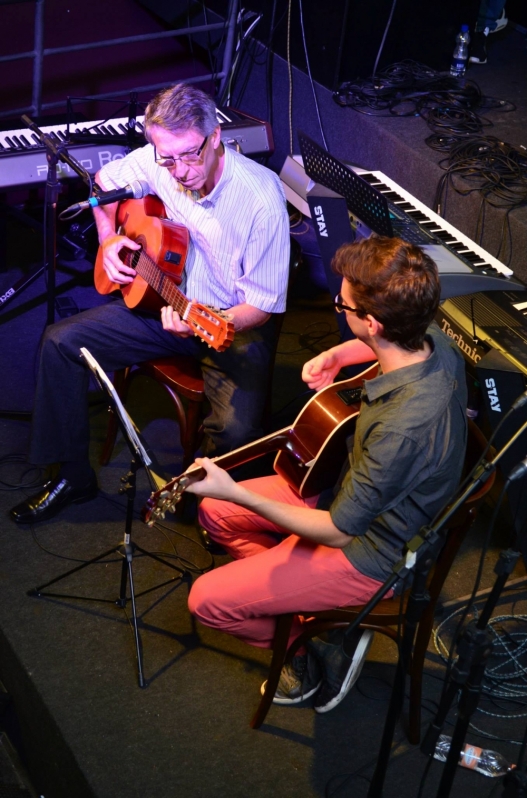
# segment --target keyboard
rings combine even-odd
[[[416,225],[430,237],[428,243],[423,241],[419,242],[437,263],[440,271],[453,270],[459,274],[479,274],[489,277],[510,279],[515,277],[513,271],[460,231],[425,205],[380,171],[367,171],[355,168],[358,174],[387,198],[390,207],[396,210],[399,219],[392,220],[395,232],[406,240],[413,240],[404,235],[405,226],[404,217]],[[508,288],[504,280],[503,289]],[[410,229],[412,224],[406,226]]]
[[[107,124],[102,120],[70,124],[43,126],[39,129],[51,137],[57,144],[67,142],[68,151],[92,176],[109,161],[124,157],[128,150],[126,140],[128,118],[110,120]],[[48,168],[45,151],[37,135],[27,128],[0,132],[0,188],[29,185],[46,181]],[[59,162],[57,169],[58,179],[71,178],[78,176],[66,163]],[[136,119],[136,130],[138,134],[143,135],[142,117]],[[112,143],[117,136],[123,136],[123,143]],[[88,140],[75,143],[75,136],[81,136]],[[108,139],[108,144],[104,143],[104,138]],[[93,137],[93,143],[89,141]]]
[[[68,151],[92,176],[109,161],[124,157],[128,151],[128,116],[109,120],[86,121],[69,125],[63,124],[41,126],[40,130],[54,139],[56,143],[67,142]],[[0,131],[0,188],[29,185],[46,181],[48,168],[45,151],[37,135],[27,128]],[[271,154],[275,148],[269,124],[234,109],[217,109],[223,143],[247,155],[258,154]],[[58,162],[58,179],[77,177],[76,173],[66,164]],[[139,145],[144,143],[144,116],[137,116],[135,128]]]

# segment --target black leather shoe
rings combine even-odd
[[[41,491],[11,509],[10,516],[16,522],[22,524],[33,523],[48,520],[56,515],[73,502],[78,504],[92,500],[97,496],[98,490],[96,475],[92,471],[90,481],[82,487],[73,487],[67,479],[57,477],[46,484]]]

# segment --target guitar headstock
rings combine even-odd
[[[207,475],[204,469],[194,464],[187,469],[183,474],[172,479],[156,492],[152,493],[150,497],[141,511],[141,518],[147,525],[152,526],[159,520],[163,520],[167,512],[174,513],[177,504],[188,486],[204,478]]]
[[[175,513],[177,505],[190,481],[188,477],[184,475],[176,478],[151,495],[147,501],[141,512],[142,520],[149,526],[153,526],[156,522],[164,519],[167,512]]]
[[[195,302],[191,302],[189,306],[189,310],[184,317],[185,322],[194,330],[195,334],[202,338],[206,343],[217,351],[221,352],[228,348],[234,338],[234,326],[232,322],[224,312],[215,308]]]

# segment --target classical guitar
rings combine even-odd
[[[119,205],[117,219],[119,232],[140,244],[142,249],[136,251],[124,250],[123,260],[125,264],[135,269],[137,274],[132,283],[120,285],[110,280],[103,267],[103,251],[99,248],[95,265],[94,279],[96,288],[102,295],[120,289],[127,307],[156,311],[164,305],[171,305],[199,337],[217,351],[224,351],[232,342],[235,328],[222,311],[190,300],[176,287],[181,283],[189,242],[189,232],[184,226],[163,218],[165,212],[163,203],[151,194],[140,200],[127,200]]]
[[[377,363],[355,377],[329,385],[314,395],[306,404],[292,425],[214,459],[217,465],[228,470],[272,451],[278,452],[274,462],[274,470],[303,498],[316,495],[325,489],[334,486],[339,476],[346,454],[345,440],[353,431],[359,411],[363,382],[376,376],[378,371]],[[142,519],[150,525],[163,518],[166,512],[175,512],[175,506],[188,486],[206,476],[204,469],[194,465],[182,474],[168,482],[163,488],[152,494],[142,511]]]

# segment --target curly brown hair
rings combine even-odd
[[[422,249],[401,239],[373,236],[356,243],[343,245],[336,253],[332,262],[333,269],[348,281],[352,289],[358,317],[363,319],[369,314],[383,324],[383,337],[409,351],[417,351],[423,348],[425,334],[436,313],[440,299],[440,284],[436,264]]]

